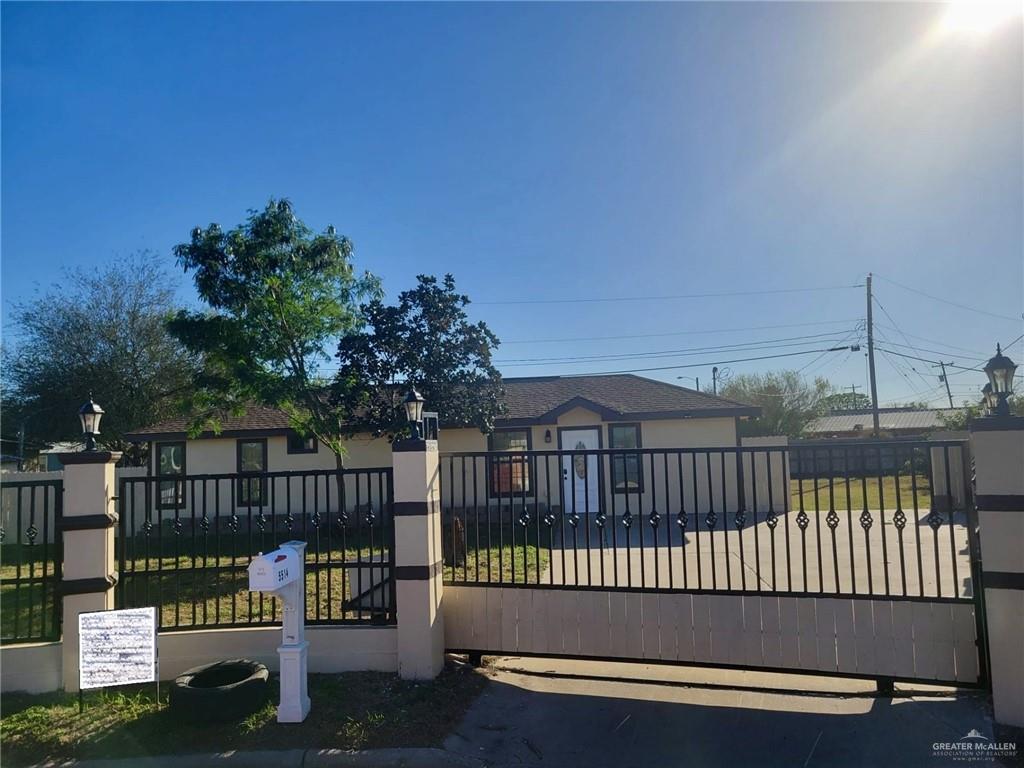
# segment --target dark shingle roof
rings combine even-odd
[[[497,421],[498,426],[532,423],[553,423],[559,414],[577,406],[588,407],[610,420],[710,417],[759,416],[760,408],[714,395],[630,374],[504,378],[507,413]],[[243,433],[284,434],[289,430],[288,416],[273,408],[253,406],[242,416],[221,419],[221,436],[230,437]],[[130,433],[129,437],[138,440],[179,437],[185,434],[189,420],[183,417],[170,420]]]
[[[579,398],[604,409],[607,417],[624,417],[667,418],[672,415],[687,416],[707,416],[724,415],[757,416],[760,412],[758,408],[718,396],[631,374],[610,375],[531,377],[504,379],[508,412],[505,418],[510,421],[541,418]]]

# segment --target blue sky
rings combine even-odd
[[[287,196],[312,227],[334,224],[355,241],[358,266],[380,274],[391,296],[412,284],[417,273],[451,273],[475,301],[472,310],[506,341],[496,355],[506,375],[607,371],[696,364],[700,367],[648,372],[653,377],[699,376],[704,386],[713,362],[851,343],[865,314],[863,287],[781,293],[807,287],[855,286],[875,271],[880,345],[889,344],[877,361],[881,402],[945,398],[931,363],[896,357],[895,352],[971,366],[1024,332],[1024,117],[1020,18],[982,37],[942,28],[942,5],[720,3],[667,5],[3,4],[2,310],[58,277],[62,267],[98,265],[145,247],[166,254],[198,224],[234,225],[272,196]],[[728,364],[733,374],[789,367],[864,391],[864,355],[831,353]],[[950,378],[957,401],[976,392],[984,376],[959,370]],[[189,283],[181,276],[181,301],[194,301]],[[647,297],[640,301],[571,301],[615,297]],[[661,352],[661,357],[595,357]],[[921,293],[982,310],[964,310]],[[525,299],[560,303],[497,304]],[[1010,350],[1023,363],[1024,342]]]

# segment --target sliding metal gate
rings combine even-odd
[[[616,659],[973,685],[985,684],[978,550],[966,441],[836,441],[803,446],[442,453],[440,466],[445,543],[445,642],[451,651]]]

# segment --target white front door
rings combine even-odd
[[[565,513],[569,514],[575,511],[578,515],[595,514],[599,511],[599,459],[597,455],[571,454],[566,453],[562,458],[564,503]],[[563,451],[597,450],[600,446],[600,436],[599,427],[566,429],[560,433],[560,446]]]

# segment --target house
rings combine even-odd
[[[59,458],[60,454],[80,452],[84,450],[84,443],[80,442],[59,442],[39,452],[39,460],[41,471],[59,471],[63,470],[63,465]]]
[[[879,408],[879,431],[881,436],[919,436],[946,429],[942,416],[959,414],[962,409],[923,409],[908,407]],[[809,438],[856,437],[866,437],[871,435],[873,427],[872,409],[852,409],[850,410],[833,410],[827,415],[814,419],[805,427],[804,435]]]
[[[651,447],[732,447],[738,445],[737,420],[758,416],[761,409],[718,396],[634,375],[598,375],[504,378],[507,413],[497,421],[495,431],[488,436],[473,428],[443,428],[438,436],[440,451],[511,451],[566,448],[585,449]],[[290,429],[287,415],[275,409],[255,406],[241,416],[223,419],[220,434],[208,432],[193,439],[186,436],[187,420],[183,418],[158,423],[130,434],[129,439],[150,444],[150,473],[164,475],[334,469],[334,455],[314,439],[302,437]],[[391,466],[391,447],[387,440],[366,435],[348,439],[345,466],[352,468]]]

